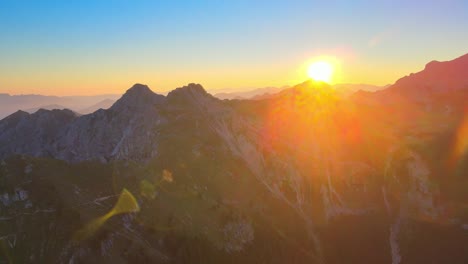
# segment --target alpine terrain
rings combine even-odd
[[[0,263],[393,263],[468,263],[468,54],[451,61],[429,63],[422,71],[402,78],[392,85],[344,95],[342,91],[323,82],[309,80],[261,98],[222,100],[211,95],[198,83],[175,89],[165,96],[154,93],[147,85],[135,84],[109,108],[82,115],[68,109],[40,110],[30,113],[20,110],[0,120]]]

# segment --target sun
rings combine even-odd
[[[331,63],[324,61],[319,61],[312,63],[308,68],[307,73],[310,78],[316,81],[321,81],[329,83],[331,80],[333,73],[333,68],[331,64]]]

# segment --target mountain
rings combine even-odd
[[[387,100],[409,100],[422,102],[429,99],[435,95],[451,93],[465,93],[468,89],[468,77],[467,73],[468,63],[468,54],[467,54],[453,60],[444,62],[434,61],[428,63],[422,71],[415,73],[413,73],[400,79],[386,89],[377,93],[380,98],[387,98]]]
[[[82,114],[89,114],[94,112],[100,109],[107,109],[111,107],[115,102],[115,100],[110,99],[106,99],[104,100],[99,102],[95,104],[80,110],[78,112]]]
[[[0,142],[6,142],[0,150],[0,157],[6,157],[12,154],[26,154],[34,156],[42,156],[44,152],[49,157],[65,160],[71,162],[77,162],[89,160],[97,160],[106,161],[114,159],[145,160],[154,157],[157,153],[159,131],[167,121],[168,115],[180,111],[188,106],[192,106],[194,110],[201,106],[214,113],[225,107],[220,104],[217,99],[208,94],[200,85],[192,84],[172,91],[167,97],[153,93],[146,85],[136,84],[107,110],[101,109],[91,114],[79,116],[74,115],[69,122],[59,122],[57,113],[72,112],[68,110],[61,111],[57,110],[50,111],[42,109],[34,114],[29,115],[24,112],[19,112],[0,121],[1,130],[0,137]],[[44,136],[40,133],[29,134],[32,126],[41,131],[48,128],[51,122],[57,122],[53,132],[49,132],[48,137],[49,141],[44,141]],[[41,146],[47,146],[46,150],[38,148],[38,145],[33,142],[42,142]],[[40,123],[29,121],[46,119],[46,122]],[[11,135],[16,133],[15,140],[11,142]],[[17,133],[23,130],[29,133]]]
[[[157,133],[156,126],[163,120],[158,113],[158,109],[153,107],[164,101],[165,97],[154,94],[145,86],[137,84],[130,89],[108,110],[101,109],[89,115],[77,116],[70,116],[69,122],[60,122],[60,113],[71,113],[69,110],[58,111],[54,110],[50,111],[42,109],[34,114],[25,116],[23,111],[13,116],[15,121],[8,117],[0,122],[2,128],[0,135],[0,142],[11,141],[11,135],[16,133],[14,141],[9,144],[3,144],[0,150],[0,158],[14,153],[40,156],[45,152],[49,157],[64,159],[69,161],[98,160],[105,160],[115,156],[129,158],[140,158],[151,153],[142,153],[140,146],[151,148],[150,142],[153,138],[149,132]],[[32,126],[36,130],[42,131],[48,129],[50,123],[54,123],[54,129],[48,133],[46,138],[42,133],[29,133]],[[138,152],[131,151],[138,146]],[[29,131],[22,134],[16,131]],[[35,120],[45,120],[39,123]],[[35,142],[42,142],[38,146]],[[42,150],[41,146],[48,146]]]
[[[61,129],[72,121],[77,117],[75,113],[69,110],[50,110],[40,109],[32,114],[22,111],[17,112],[0,121],[0,144],[1,142],[0,152],[3,153],[2,157],[17,153],[35,156],[48,156],[50,144],[56,137]]]
[[[21,109],[29,109],[38,108],[45,105],[62,105],[57,103],[58,97],[49,96],[31,95],[22,95],[12,96],[8,94],[0,94],[0,118],[2,118],[17,111]]]
[[[38,111],[40,109],[49,110],[60,109],[58,110],[65,109],[67,108],[65,107],[60,105],[54,104],[50,105],[47,105],[34,108],[26,109],[23,111],[30,113],[34,113]]]
[[[110,99],[106,99],[97,103],[82,109],[80,109],[76,112],[80,114],[89,114],[94,112],[100,109],[107,109],[111,107],[115,102],[115,100]],[[23,110],[26,112],[30,113],[34,113],[40,109],[49,110],[59,109],[59,110],[63,109],[67,109],[67,107],[61,105],[55,104],[51,104],[53,105],[46,105],[38,107]]]
[[[287,86],[284,86],[280,88],[275,87],[271,87],[259,88],[242,92],[229,92],[217,93],[213,95],[220,99],[245,99],[260,100],[269,98],[274,96],[280,92],[291,87]],[[382,90],[388,87],[388,85],[384,86],[380,86],[365,84],[336,84],[331,86],[338,91],[338,93],[344,96],[348,96],[360,90],[365,91],[375,91]]]
[[[353,94],[359,91],[364,91],[373,92],[385,89],[390,86],[389,85],[381,86],[365,84],[336,84],[332,86],[340,93],[346,96],[352,95]]]
[[[175,89],[165,96],[154,93],[146,85],[136,84],[109,108],[80,116],[69,110],[40,110],[32,115],[20,110],[0,121],[0,230],[9,259],[19,263],[50,262],[71,263],[354,263],[460,263],[467,261],[468,227],[467,195],[468,181],[468,156],[463,135],[466,127],[466,95],[463,87],[447,93],[430,93],[433,108],[428,110],[425,103],[410,100],[379,103],[382,92],[358,92],[349,98],[343,96],[338,89],[323,82],[306,81],[262,100],[219,100],[197,83]]]
[[[66,108],[78,112],[83,109],[86,110],[91,106],[108,99],[113,100],[119,99],[120,95],[115,95],[111,94],[107,95],[85,96],[66,96],[62,97],[54,96],[32,95],[18,95],[0,94],[0,118],[5,117],[19,110],[23,110],[29,112],[34,112],[41,108],[50,110],[54,109],[62,109]]]
[[[214,96],[220,99],[250,99],[259,96],[271,94],[274,94],[284,89],[288,88],[288,86],[285,86],[281,87],[270,87],[258,88],[250,90],[245,91],[233,92],[226,92],[218,93],[214,94]]]

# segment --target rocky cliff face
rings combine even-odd
[[[76,114],[69,110],[42,110],[42,109],[31,115],[21,110],[0,121],[0,140],[1,144],[0,151],[3,158],[15,154],[22,154],[36,156],[49,156],[53,151],[51,144],[60,134],[63,129],[77,118]]]
[[[1,121],[2,128],[0,138],[5,143],[0,155],[2,157],[6,157],[12,154],[23,154],[50,157],[75,162],[93,160],[107,161],[113,159],[124,159],[145,160],[157,154],[157,139],[158,127],[165,122],[165,118],[160,114],[161,107],[165,102],[165,97],[153,93],[147,86],[136,84],[131,88],[108,110],[100,110],[88,115],[78,116],[67,110],[55,110],[51,111],[41,110],[36,113],[28,115],[24,112],[19,112]]]
[[[160,114],[161,110],[165,102],[165,97],[160,95],[155,94],[146,86],[137,84],[130,88],[109,110],[99,110],[93,114],[81,116],[62,130],[56,141],[52,143],[54,151],[52,155],[56,158],[74,162],[88,160],[95,160],[108,161],[113,159],[146,160],[156,155],[158,150],[157,144],[159,127],[166,122],[166,118]]]

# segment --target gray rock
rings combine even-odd
[[[193,84],[175,90],[167,97],[153,93],[146,85],[135,84],[110,108],[106,110],[101,109],[91,114],[80,116],[69,110],[46,110],[42,109],[33,114],[22,111],[17,112],[0,121],[0,158],[5,158],[17,154],[38,157],[49,157],[72,162],[78,162],[88,160],[95,160],[103,162],[126,159],[142,161],[150,159],[158,154],[159,129],[168,122],[167,111],[173,111],[178,105],[170,101],[177,101],[182,102],[178,106],[183,108],[188,106],[192,108],[199,106],[208,107],[209,103],[219,101],[206,92],[201,85]],[[218,111],[221,106],[217,105]],[[211,110],[215,110],[212,106]]]

